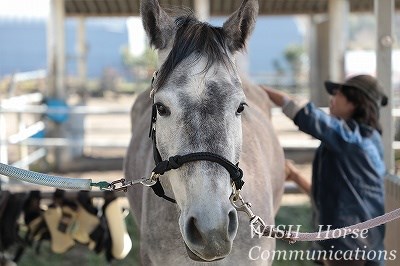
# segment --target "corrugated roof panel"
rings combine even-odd
[[[111,14],[111,10],[109,10],[107,5],[106,1],[100,0],[98,0],[94,2],[96,6],[96,8],[100,11],[98,12],[102,15],[107,14]],[[115,2],[113,1],[108,1],[110,2],[110,4]]]
[[[77,12],[77,8],[74,8],[75,5],[74,2],[67,2],[69,3],[65,3],[65,13],[73,13]]]
[[[133,15],[139,15],[140,13],[140,2],[135,0],[136,1],[126,0],[125,1],[126,3],[129,8],[130,12],[128,13],[133,13]]]
[[[87,7],[88,11],[88,13],[93,15],[94,14],[100,14],[100,12],[97,7],[97,6],[94,1],[88,0],[90,1],[85,0],[87,1],[80,0],[83,2],[84,2]]]
[[[105,4],[107,7],[107,8],[110,12],[114,14],[114,13],[116,14],[121,13],[121,10],[119,8],[118,1],[108,1],[110,2],[105,2]]]
[[[215,16],[219,16],[220,13],[221,15],[223,3],[223,0],[214,0],[210,5],[210,13],[215,14],[217,15]]]
[[[139,15],[140,0],[65,0],[65,8],[67,16],[85,15],[88,16],[129,16]],[[314,14],[327,12],[328,4],[328,0],[259,0],[260,9],[259,10],[260,15]],[[211,16],[227,16],[234,12],[241,4],[241,0],[210,0],[210,8]],[[374,0],[350,0],[350,12],[373,12]],[[189,8],[194,9],[194,0],[159,0],[161,6],[165,7],[182,6]],[[396,9],[400,10],[400,0],[395,0]]]
[[[75,5],[75,6],[79,7],[76,9],[78,9],[77,13],[79,13],[79,11],[81,12],[88,13],[89,11],[89,9],[87,3],[85,1],[81,1],[77,0],[79,1],[74,1]]]

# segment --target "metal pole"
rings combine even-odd
[[[349,9],[349,4],[348,0],[329,0],[329,11],[328,9],[329,17],[329,62],[330,66],[329,73],[329,79],[337,82],[341,82],[344,78],[344,58],[347,41],[347,24]]]
[[[23,140],[18,143],[19,147],[19,153],[20,161],[24,162],[26,162],[27,158],[29,154],[28,150],[28,146],[25,144],[24,143],[25,141]],[[19,132],[24,132],[26,128],[26,126],[24,122],[22,117],[22,113],[17,113],[17,123],[19,126]],[[24,169],[29,169],[29,165],[28,165],[25,163],[24,164]]]
[[[65,93],[65,34],[64,23],[65,17],[64,4],[64,0],[50,0],[50,11],[48,25],[48,73],[49,79],[48,94],[55,98],[64,99],[66,94]]]
[[[376,72],[377,78],[384,89],[389,99],[388,105],[381,110],[381,122],[383,129],[383,139],[385,150],[384,157],[385,155],[385,161],[387,168],[390,173],[394,173],[394,152],[392,145],[394,138],[394,130],[392,112],[393,105],[392,98],[393,100],[392,81],[392,58],[393,34],[394,8],[394,0],[375,0],[375,12],[377,24],[377,34],[376,38],[377,42],[376,49]]]
[[[309,74],[310,82],[310,98],[313,103],[320,107],[325,107],[329,105],[329,98],[327,93],[323,88],[325,80],[329,79],[329,70],[330,66],[329,55],[329,22],[326,17],[314,15],[310,17],[309,40],[309,46],[310,70]]]
[[[64,0],[50,0],[50,11],[49,15],[47,36],[48,40],[48,72],[47,95],[48,96],[62,100],[65,100],[66,96],[65,77],[65,32],[64,23],[65,17]],[[54,156],[55,160],[55,168],[60,170],[60,166],[63,165],[62,159],[66,153],[66,152],[56,148]],[[66,134],[63,129],[64,125],[54,124],[53,133],[57,136],[62,137]]]
[[[7,129],[6,124],[5,117],[1,110],[1,105],[0,108],[0,162],[6,164],[8,164],[8,153],[7,134]]]
[[[8,164],[8,152],[7,135],[7,131],[6,127],[5,116],[3,115],[1,105],[0,107],[0,163]],[[3,183],[8,183],[8,177],[0,175],[0,190],[1,192],[2,188]]]
[[[86,91],[85,85],[87,73],[87,56],[86,58],[87,52],[86,38],[85,23],[85,19],[84,17],[80,17],[78,18],[77,33],[76,49],[77,53],[77,64],[80,92],[86,95]]]
[[[210,0],[195,0],[194,3],[194,10],[198,19],[201,21],[208,21],[210,17]]]

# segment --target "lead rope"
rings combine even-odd
[[[236,189],[234,184],[232,184],[233,192],[230,197],[230,201],[237,211],[245,212],[249,218],[251,229],[258,237],[265,236],[285,240],[292,244],[298,241],[318,241],[338,238],[375,227],[387,223],[396,219],[400,218],[400,208],[394,210],[385,214],[354,225],[318,232],[311,232],[313,233],[305,232],[303,233],[277,229],[276,227],[266,225],[264,221],[258,216],[253,213],[251,209],[251,205],[249,202],[245,202],[240,194],[240,190]]]
[[[54,175],[50,175],[22,169],[12,166],[6,164],[0,163],[0,174],[6,176],[22,181],[39,185],[47,186],[61,189],[84,190],[88,191],[92,189],[92,187],[96,187],[102,190],[107,190],[118,191],[122,190],[126,191],[128,187],[133,185],[139,183],[145,186],[151,186],[155,177],[153,173],[149,178],[144,178],[128,182],[124,179],[117,180],[113,182],[109,183],[105,181],[93,182],[92,179],[87,179],[64,177]]]
[[[16,179],[26,182],[32,183],[40,185],[54,187],[62,189],[90,190],[93,183],[91,179],[83,179],[69,178],[58,176],[49,175],[26,170],[0,163],[0,174]]]
[[[399,208],[380,216],[371,219],[357,224],[345,227],[332,230],[310,233],[297,233],[293,235],[291,240],[296,241],[316,241],[329,239],[338,238],[351,234],[355,231],[360,231],[370,229],[377,226],[387,223],[396,219],[400,218],[400,208]],[[340,231],[340,235],[336,235],[338,231]]]
[[[259,237],[264,236],[272,237],[288,241],[290,243],[294,243],[297,241],[317,241],[338,238],[351,234],[356,230],[360,231],[369,229],[386,223],[396,219],[400,218],[400,208],[385,214],[357,224],[341,228],[326,231],[309,233],[307,232],[303,233],[280,230],[272,226],[267,226],[263,220],[252,212],[250,202],[245,202],[240,194],[240,190],[237,190],[234,181],[232,184],[233,191],[230,197],[230,201],[237,211],[245,212],[249,218],[251,227]],[[0,174],[26,182],[63,189],[89,190],[93,187],[97,187],[101,190],[123,191],[127,192],[127,188],[136,184],[141,184],[145,186],[151,186],[155,184],[160,175],[153,172],[150,177],[129,181],[122,179],[109,183],[105,181],[95,183],[90,179],[84,179],[72,178],[43,174],[18,168],[0,163]]]

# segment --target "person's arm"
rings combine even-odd
[[[300,130],[320,140],[336,151],[340,152],[344,142],[351,143],[355,143],[360,141],[360,135],[357,130],[354,132],[348,128],[345,122],[337,118],[331,116],[315,106],[310,102],[305,104],[297,102],[287,94],[283,92],[275,90],[267,86],[261,85],[260,87],[267,93],[272,102],[281,107],[284,114],[294,121],[294,123],[298,126]]]
[[[272,102],[276,105],[280,107],[282,107],[286,104],[291,100],[292,100],[290,96],[289,95],[285,93],[271,88],[265,85],[260,85],[260,86],[268,95]]]
[[[286,179],[295,182],[300,188],[302,190],[307,194],[310,196],[311,194],[311,184],[306,178],[302,176],[300,172],[294,165],[291,161],[287,160],[286,159],[285,167],[286,175]]]
[[[260,86],[268,95],[271,101],[276,105],[282,108],[283,113],[288,117],[293,120],[299,111],[305,106],[306,102],[302,101],[303,102],[295,101],[293,97],[288,94],[278,90],[276,90],[264,85],[260,85]]]

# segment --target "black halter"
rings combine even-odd
[[[228,160],[221,156],[217,154],[208,152],[197,152],[184,155],[176,155],[171,157],[167,160],[162,160],[161,156],[158,150],[156,142],[156,132],[155,125],[157,118],[157,111],[156,106],[154,103],[154,96],[152,91],[153,102],[150,129],[149,136],[152,140],[153,144],[153,155],[156,166],[153,170],[153,173],[156,174],[162,175],[166,172],[173,169],[177,169],[184,164],[189,162],[200,161],[209,161],[217,163],[224,167],[229,173],[231,179],[234,183],[237,190],[240,190],[244,184],[244,181],[242,179],[243,175],[243,171],[238,167],[238,162],[236,165],[232,163]],[[158,178],[157,182],[151,187],[157,196],[161,197],[171,202],[176,203],[176,201],[170,197],[166,196],[163,188]],[[153,86],[154,80],[156,76],[157,72],[155,72],[153,76],[151,85]]]

